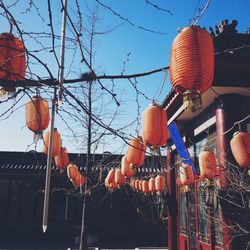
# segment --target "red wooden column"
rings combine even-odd
[[[174,169],[175,164],[174,159],[174,155],[171,149],[167,149],[167,177],[168,197],[168,250],[177,250],[177,210],[176,191],[176,186],[175,167]]]
[[[228,178],[226,173],[227,167],[228,154],[227,153],[229,149],[229,140],[228,135],[229,134],[225,133],[230,126],[230,121],[231,121],[234,114],[231,112],[229,118],[229,113],[227,108],[226,107],[227,105],[221,101],[218,106],[216,110],[216,129],[217,135],[216,139],[217,145],[217,154],[219,166],[219,168],[220,184],[221,188],[226,189],[226,188],[229,184]],[[224,209],[222,207],[222,227],[224,250],[228,250],[232,249],[231,244],[232,234],[230,226],[230,219],[226,218]]]

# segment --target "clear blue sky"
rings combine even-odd
[[[81,8],[84,13],[88,14],[88,9],[97,6],[98,13],[100,19],[97,25],[97,31],[114,30],[108,34],[98,36],[95,43],[95,58],[94,62],[96,73],[101,74],[105,73],[115,75],[120,74],[123,67],[123,62],[126,58],[126,54],[130,53],[129,61],[126,65],[126,69],[124,74],[129,74],[147,71],[169,65],[169,54],[172,42],[177,34],[177,28],[188,26],[192,18],[196,16],[194,12],[199,2],[198,9],[203,7],[207,1],[181,0],[168,0],[170,1],[151,0],[150,2],[155,4],[162,8],[170,10],[173,15],[163,11],[158,10],[147,4],[145,0],[102,0],[100,1],[108,6],[112,6],[112,9],[134,24],[133,26],[122,20],[113,14],[108,10],[97,4],[95,0],[81,1]],[[231,0],[212,0],[210,6],[198,23],[202,27],[213,27],[225,18],[231,21],[234,19],[238,20],[237,30],[244,33],[250,25],[250,0],[235,1]],[[27,150],[27,145],[32,144],[32,134],[25,126],[25,118],[23,105],[26,101],[23,101],[17,106],[21,108],[8,119],[0,122],[1,132],[0,150],[6,150],[23,151]],[[34,7],[31,10],[24,14],[26,8],[28,8],[28,1],[23,0],[15,6],[9,9],[12,14],[17,19],[22,30],[36,32],[49,30],[47,23],[48,19],[47,10],[47,1],[35,1],[40,14],[45,18],[44,23]],[[122,115],[120,119],[120,123],[131,120],[136,116],[135,103],[135,94],[131,89],[128,81],[115,81],[116,85],[119,90],[118,96],[122,94],[123,102],[120,111]],[[152,99],[161,85],[164,74],[160,73],[158,74],[138,79],[138,87],[148,98]],[[60,4],[60,0],[52,0],[52,4],[55,33],[60,35],[60,27],[61,21]],[[38,55],[48,63],[48,64],[56,78],[58,69],[54,60],[49,53],[42,52]],[[76,60],[67,78],[75,78],[79,77],[79,73],[83,73],[86,69]],[[122,144],[114,144],[110,143],[100,150],[108,150],[113,152],[120,153],[122,149]],[[28,50],[34,50],[40,46],[26,36],[25,43]],[[32,71],[41,77],[46,77],[47,73],[39,66],[33,64]],[[158,100],[160,103],[171,89],[168,79]],[[6,32],[9,28],[4,18],[0,15],[0,32]],[[144,98],[140,96],[140,111],[142,112],[150,102]],[[69,149],[69,151],[75,151],[75,147],[69,142],[65,136],[64,143]],[[163,35],[155,34],[151,32],[147,32],[137,27],[138,25],[148,29],[164,33]],[[66,73],[68,73],[69,63],[72,53],[66,54]],[[69,0],[69,11],[72,15],[72,11],[76,6]],[[6,105],[0,105],[1,114],[11,104]],[[57,118],[56,126],[60,127],[59,121]],[[41,147],[40,143],[36,149],[40,151]],[[44,44],[48,44],[48,40],[44,39]],[[134,126],[130,131],[134,135]],[[11,1],[3,1],[9,4]],[[59,47],[56,52],[59,54]],[[71,32],[68,30],[68,36]],[[29,149],[33,149],[32,145]]]

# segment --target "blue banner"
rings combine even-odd
[[[190,158],[189,152],[188,151],[180,134],[176,124],[174,122],[170,124],[168,128],[171,135],[171,137],[176,147],[178,153],[182,161],[183,162],[188,163],[191,167],[192,165],[192,170],[194,174],[197,174],[196,170],[193,163]]]

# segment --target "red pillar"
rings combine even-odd
[[[173,153],[171,149],[167,149],[167,177],[168,197],[168,250],[177,250],[177,209],[176,192],[176,188],[175,167],[174,157]]]
[[[230,125],[230,121],[232,117],[228,117],[228,111],[223,103],[220,103],[220,104],[216,111],[216,129],[217,135],[216,139],[217,145],[217,154],[219,166],[219,170],[220,184],[221,188],[226,189],[229,183],[226,170],[227,170],[227,164],[229,148],[229,142],[228,133],[224,133],[229,129]],[[230,226],[230,219],[226,217],[226,212],[223,210],[226,208],[222,208],[222,227],[224,250],[229,250],[233,248],[231,246],[232,234]],[[233,116],[232,112],[230,115]]]
[[[226,122],[227,124],[226,117],[226,112],[221,104],[217,109],[216,112],[216,126],[217,138],[216,136],[218,153],[217,154],[219,166],[220,186],[223,188],[227,187],[228,183],[228,179],[226,173],[226,166],[227,168],[226,160],[226,156],[228,148],[229,142],[227,139],[227,135],[225,134],[226,130]]]

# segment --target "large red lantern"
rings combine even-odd
[[[250,134],[248,133],[242,132],[238,132],[237,134],[236,132],[230,142],[230,145],[232,153],[237,163],[240,167],[246,167],[250,166]]]
[[[194,183],[194,177],[192,169],[192,167],[186,163],[182,163],[182,166],[180,168],[180,178],[181,184],[185,185],[189,185]]]
[[[154,147],[157,147],[165,145],[168,138],[167,119],[167,117],[166,110],[162,108],[158,105],[154,103],[153,103],[143,112],[142,117],[142,136],[143,142],[147,145]]]
[[[145,152],[146,148],[145,144],[143,144],[141,137],[137,137],[129,142],[128,150],[126,156],[128,162],[132,163],[137,167],[139,167],[143,165],[145,157]]]
[[[184,29],[182,31],[174,40],[171,50],[170,59],[170,80],[172,85],[176,92],[183,94],[183,102],[185,107],[190,109],[194,112],[201,108],[202,104],[200,94],[209,89],[212,84],[214,73],[214,51],[212,38],[208,32],[201,28],[196,26],[192,26]]]
[[[56,157],[55,155],[55,164],[59,169],[63,169],[67,168],[67,167],[69,164],[69,158],[67,150],[65,147],[61,147],[60,152]]]
[[[28,102],[25,107],[26,111],[26,126],[36,134],[41,135],[43,130],[44,130],[48,127],[50,118],[49,111],[49,106],[47,101],[39,96],[34,96],[31,101]]]
[[[25,65],[26,61],[25,54],[25,48],[23,42],[21,41],[12,34],[10,33],[4,33],[0,34],[0,79],[15,80],[24,80],[25,76]]]
[[[201,152],[199,156],[199,160],[200,174],[201,177],[205,177],[209,179],[213,179],[216,174],[216,160],[214,152],[206,150],[206,151]]]
[[[164,192],[165,187],[166,183],[165,185],[165,180],[164,176],[160,175],[157,175],[155,179],[155,188],[158,193],[163,192]]]
[[[122,158],[121,163],[121,172],[124,176],[131,177],[135,175],[135,170],[132,163],[128,162],[127,157],[126,159],[126,155],[125,154]]]
[[[57,156],[60,152],[61,146],[61,137],[59,133],[55,127],[53,133],[52,150],[52,157],[53,157]],[[43,150],[46,155],[48,155],[49,139],[50,135],[50,131],[49,131],[45,134],[44,139],[44,145]]]

